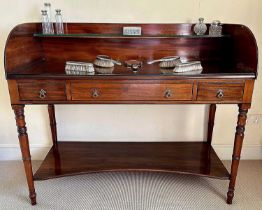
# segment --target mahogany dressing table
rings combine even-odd
[[[231,204],[233,198],[248,109],[250,108],[254,84],[257,74],[258,52],[256,41],[250,30],[242,25],[227,24],[223,25],[223,36],[211,37],[207,35],[197,36],[192,33],[193,24],[99,24],[71,23],[67,24],[67,34],[61,35],[41,35],[41,23],[25,23],[17,26],[12,30],[6,43],[5,56],[5,68],[10,94],[11,104],[15,114],[21,151],[32,205],[36,204],[36,196],[34,181],[93,172],[106,171],[158,171],[176,173],[190,174],[225,180],[229,180],[229,186],[227,194],[227,203]],[[133,143],[115,142],[65,142],[57,140],[57,134],[54,104],[210,104],[207,140],[196,142],[137,142]],[[24,113],[24,106],[31,104],[47,104],[48,106],[53,145],[39,169],[33,175],[29,144]],[[239,112],[236,127],[231,169],[229,173],[216,154],[211,144],[216,108],[216,104],[235,104],[239,106]],[[65,62],[70,60],[92,62],[98,54],[108,55],[115,59],[123,61],[134,59],[143,61],[143,67],[136,73],[123,66],[116,66],[112,73],[96,73],[92,75],[65,75]],[[204,69],[201,74],[164,74],[158,65],[147,65],[146,61],[171,55],[178,55],[187,60],[201,60]],[[122,30],[124,26],[142,26],[142,36],[122,36]]]

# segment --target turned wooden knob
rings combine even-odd
[[[46,94],[47,92],[43,89],[42,88],[39,92],[39,98],[42,99],[46,98]]]
[[[164,96],[166,97],[164,98],[170,98],[172,95],[172,91],[169,89],[168,88],[165,92]]]
[[[224,93],[222,89],[219,89],[217,92],[216,97],[220,99],[222,99],[224,97]]]

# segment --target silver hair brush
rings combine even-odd
[[[180,57],[178,56],[167,56],[169,57],[164,57],[160,59],[151,61],[148,61],[147,64],[151,64],[155,63],[160,62],[159,65],[162,68],[174,68],[177,64],[181,63]]]

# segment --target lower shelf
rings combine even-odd
[[[220,160],[211,146],[204,142],[118,142],[60,142],[59,140],[57,151],[52,147],[47,156],[40,167],[34,175],[34,180],[41,180],[65,176],[104,171],[157,171],[197,175],[223,179],[229,179],[230,175]]]

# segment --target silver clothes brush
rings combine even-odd
[[[166,57],[163,57],[163,58],[151,61],[148,61],[147,64],[153,64],[159,62],[160,62],[159,65],[162,68],[174,68],[177,64],[181,63],[180,57],[178,56],[170,56]]]
[[[177,73],[187,72],[194,71],[199,71],[203,69],[200,61],[193,61],[189,62],[177,64],[175,68],[174,67],[174,72]]]
[[[79,62],[73,61],[67,61],[65,66],[65,70],[66,74],[77,75],[82,75],[87,74],[94,73],[94,67],[92,63]]]

